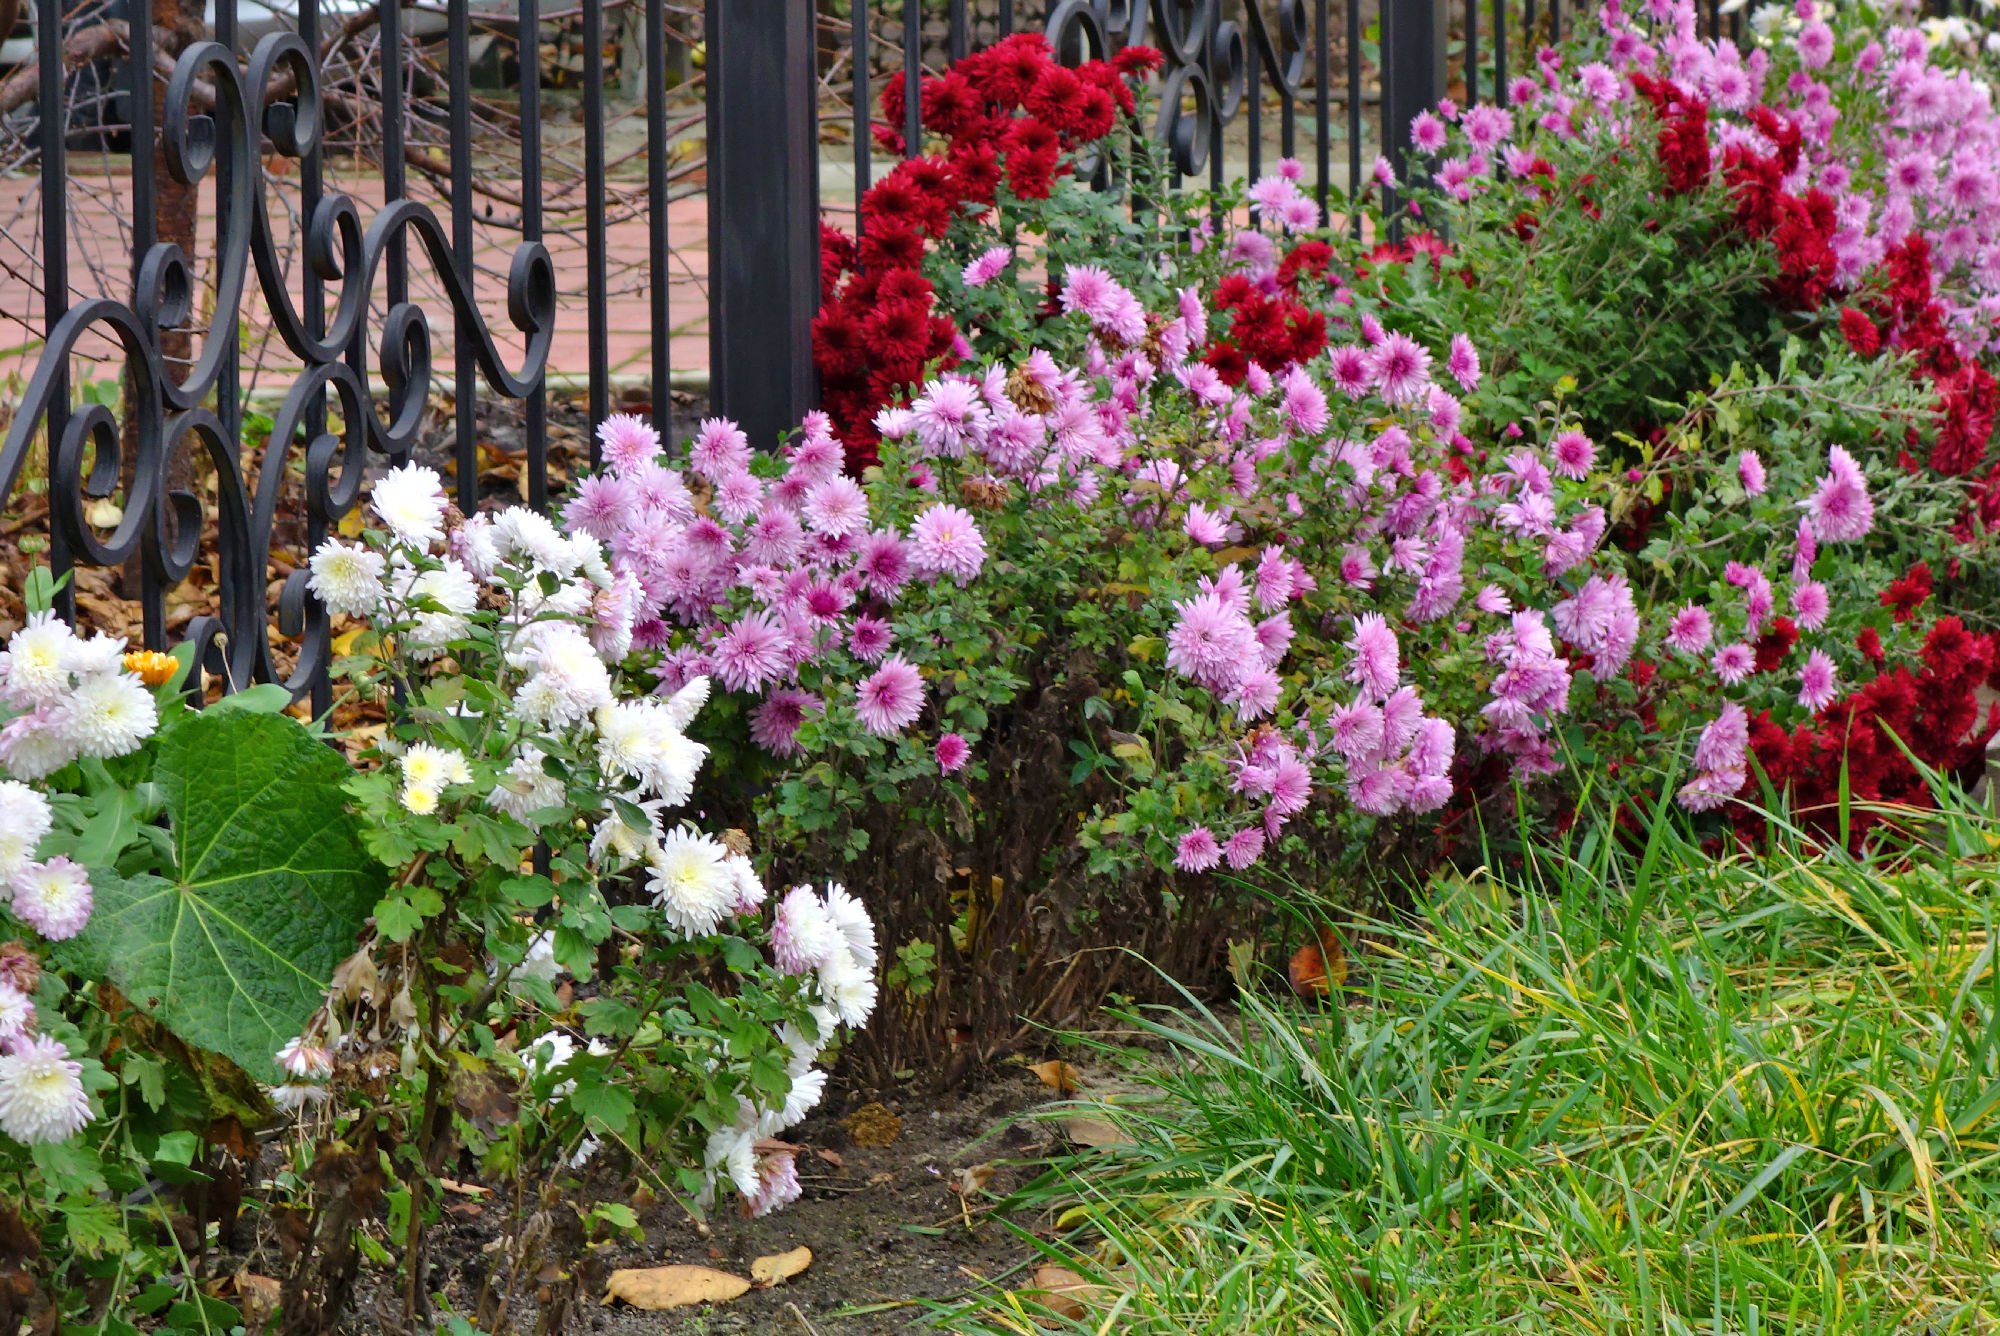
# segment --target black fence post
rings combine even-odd
[[[1418,160],[1408,153],[1411,121],[1420,113],[1435,106],[1446,91],[1447,0],[1382,0],[1381,17],[1383,148],[1399,183],[1409,184]]]
[[[708,0],[706,9],[709,202],[711,387],[715,410],[736,420],[756,446],[767,448],[817,402],[809,331],[819,292],[815,31],[814,0]]]

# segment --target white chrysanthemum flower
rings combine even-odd
[[[6,651],[0,653],[0,676],[6,702],[19,710],[56,702],[69,690],[71,680],[68,662],[75,639],[72,629],[51,611],[31,613],[25,625],[11,638]]]
[[[517,978],[532,978],[552,983],[561,971],[553,952],[553,930],[544,930],[531,940],[523,959],[514,969],[513,976]]]
[[[0,766],[20,779],[33,780],[52,774],[77,759],[79,752],[61,726],[61,708],[60,704],[38,707],[29,713],[18,716],[0,729]]]
[[[33,859],[37,847],[52,827],[52,811],[46,798],[39,792],[16,780],[0,780],[0,876],[10,877]]]
[[[599,764],[609,775],[636,780],[644,791],[654,794],[672,808],[687,802],[708,748],[689,739],[672,724],[671,703],[651,699],[618,702],[597,710]]]
[[[101,674],[117,673],[123,670],[123,660],[127,645],[126,638],[97,633],[87,638],[72,638],[65,650],[64,665],[71,673],[80,677]]]
[[[778,1113],[779,1130],[794,1126],[803,1120],[811,1110],[819,1104],[824,1095],[827,1082],[827,1073],[808,1062],[795,1061],[788,1065],[791,1084],[782,1107]]]
[[[444,537],[442,522],[446,506],[446,499],[441,479],[434,469],[414,464],[405,464],[388,472],[374,483],[370,498],[371,506],[396,539],[409,546],[425,549]]]
[[[570,545],[576,561],[576,571],[580,577],[599,589],[606,589],[614,582],[614,573],[606,558],[604,545],[588,533],[576,532],[569,536]]]
[[[734,903],[737,885],[725,862],[728,851],[710,836],[680,827],[667,833],[648,855],[651,872],[647,885],[670,925],[690,937],[713,933]]]
[[[649,824],[636,830],[614,809],[599,824],[592,838],[590,852],[592,860],[600,866],[613,859],[629,864],[649,857],[649,851],[657,845],[660,836],[658,813],[663,805],[656,800],[638,803]]]
[[[77,935],[89,923],[94,903],[93,890],[85,868],[60,855],[44,863],[28,862],[11,876],[12,906],[16,916],[50,941],[65,941]]]
[[[449,549],[451,554],[461,562],[476,579],[483,581],[491,580],[500,561],[499,547],[493,533],[492,522],[488,516],[481,514],[471,517],[451,534]]]
[[[823,902],[810,886],[800,885],[790,890],[777,907],[771,932],[773,954],[781,970],[789,974],[804,974],[825,967],[845,946],[844,936]]]
[[[34,1024],[36,1011],[32,998],[12,984],[0,979],[0,1045],[11,1047],[23,1039]]]
[[[579,627],[564,623],[545,623],[540,625],[527,666],[535,670],[517,698],[516,712],[529,720],[554,728],[581,722],[599,709],[612,705],[615,695],[609,672],[590,640]]]
[[[734,912],[739,915],[752,913],[762,905],[767,897],[767,890],[748,859],[732,853],[725,862],[735,882],[736,892]]]
[[[704,1166],[712,1182],[717,1176],[726,1176],[746,1200],[755,1197],[759,1184],[756,1160],[754,1127],[730,1126],[710,1133],[704,1155]]]
[[[544,752],[530,745],[506,768],[487,800],[489,807],[526,823],[532,814],[560,806],[565,796],[564,780],[546,773]]]
[[[422,599],[437,605],[437,609],[414,612],[412,628],[404,634],[406,643],[419,656],[430,657],[442,652],[452,641],[464,638],[470,631],[470,614],[477,609],[478,588],[469,571],[455,559],[445,558],[439,568],[417,572],[411,567],[399,567],[397,597],[407,603]]]
[[[403,780],[399,798],[405,808],[418,815],[427,815],[435,811],[444,787],[456,783],[469,783],[472,777],[469,765],[464,756],[455,750],[420,742],[409,745],[400,759]]]
[[[522,1055],[529,1071],[530,1079],[538,1081],[558,1071],[567,1064],[577,1051],[577,1044],[566,1032],[552,1031],[536,1040]],[[561,1082],[551,1088],[550,1097],[557,1100],[567,1097],[575,1088],[574,1079]]]
[[[840,931],[849,949],[861,964],[872,968],[877,962],[875,926],[862,904],[839,883],[829,883],[825,897],[826,911]]]
[[[865,1024],[876,1005],[878,989],[873,971],[859,962],[844,946],[819,973],[820,994],[833,1009],[843,1023],[857,1029]]]
[[[559,584],[552,592],[544,592],[538,583],[529,585],[523,592],[517,607],[523,617],[542,617],[557,616],[580,619],[590,617],[597,588],[586,580],[572,579]]]
[[[381,608],[385,597],[383,577],[387,564],[382,554],[359,544],[350,545],[329,537],[313,554],[309,563],[308,588],[333,615],[372,616]]]
[[[269,1088],[268,1095],[273,1105],[282,1112],[295,1114],[307,1108],[326,1103],[331,1096],[331,1091],[323,1085],[296,1083],[288,1083]]]
[[[684,732],[711,696],[711,680],[706,676],[699,676],[692,679],[667,700],[667,717],[674,730]]]
[[[332,1075],[334,1067],[332,1055],[325,1047],[309,1043],[302,1037],[295,1037],[284,1045],[276,1055],[277,1064],[291,1076],[300,1080],[323,1081]]]
[[[493,538],[503,560],[523,559],[566,578],[574,573],[580,563],[580,555],[551,520],[538,512],[516,505],[503,510],[493,521]]]
[[[101,674],[82,679],[57,710],[57,728],[81,756],[103,758],[122,756],[136,749],[157,727],[158,717],[155,699],[135,675],[123,673]]]
[[[64,1044],[47,1036],[34,1036],[21,1041],[10,1054],[0,1055],[0,1130],[23,1145],[65,1140],[92,1120],[89,1101],[81,1081],[81,1065],[72,1060]]]

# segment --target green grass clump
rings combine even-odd
[[[1672,819],[1657,822],[1637,849],[1593,834],[1427,890],[1409,917],[1347,925],[1351,975],[1323,1007],[1249,988],[1229,1020],[1198,1004],[1125,1017],[1164,1045],[1143,1069],[1144,1090],[1081,1110],[1117,1123],[1131,1143],[1084,1152],[1043,1174],[1008,1205],[1046,1260],[1091,1280],[1082,1316],[1052,1317],[1025,1273],[937,1320],[952,1332],[1165,1332],[1942,1333],[2000,1330],[2000,993],[1992,934],[2000,875],[1986,818],[1961,802],[1900,855],[1811,852],[1781,838],[1760,856],[1706,854]]]

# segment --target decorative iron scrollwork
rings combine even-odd
[[[1229,0],[1061,0],[1051,11],[1044,31],[1052,48],[1066,64],[1107,56],[1128,46],[1153,45],[1166,61],[1159,82],[1152,136],[1169,150],[1174,168],[1186,177],[1203,173],[1224,129],[1234,121],[1245,105],[1252,62],[1288,104],[1299,103],[1314,35],[1305,0],[1240,0],[1241,22],[1226,13],[1238,7]],[[1275,11],[1275,30],[1264,10]]]
[[[316,62],[297,34],[263,36],[243,66],[218,42],[196,42],[179,56],[167,83],[160,129],[164,165],[171,179],[194,187],[228,163],[214,270],[213,313],[193,364],[176,374],[163,350],[163,335],[186,328],[195,311],[193,266],[176,244],[157,242],[139,257],[130,301],[101,296],[80,301],[54,323],[0,450],[0,496],[12,496],[39,433],[48,426],[50,522],[77,566],[118,567],[141,559],[145,638],[163,648],[165,592],[187,579],[212,541],[218,582],[217,609],[193,618],[183,635],[227,689],[278,680],[299,696],[323,681],[331,646],[327,615],[307,591],[302,551],[271,606],[266,583],[274,543],[319,540],[358,502],[369,457],[402,457],[416,444],[433,386],[432,329],[422,306],[398,300],[371,332],[369,300],[385,255],[414,236],[450,306],[455,338],[471,342],[478,374],[495,394],[522,400],[542,386],[557,319],[552,259],[540,241],[524,241],[514,252],[507,287],[509,320],[527,341],[519,368],[508,367],[460,269],[447,230],[426,204],[392,199],[364,226],[360,207],[346,194],[328,193],[303,222],[302,280],[330,297],[324,330],[315,331],[293,298],[271,220],[264,153],[300,161],[319,150],[323,106]],[[287,390],[253,474],[245,469],[244,448],[211,405],[239,391],[226,375],[253,264],[274,330],[303,368]],[[70,356],[91,335],[114,337],[123,352],[125,414],[71,400],[66,380]],[[205,514],[203,496],[171,481],[194,472],[176,464],[185,457],[201,460],[214,485],[214,515]],[[107,535],[89,521],[89,501],[116,495],[124,478],[122,515]],[[279,655],[273,631],[292,651]]]

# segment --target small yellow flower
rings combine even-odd
[[[171,655],[153,650],[137,650],[124,654],[123,659],[124,668],[137,676],[148,686],[159,686],[169,681],[178,670],[179,664]]]

